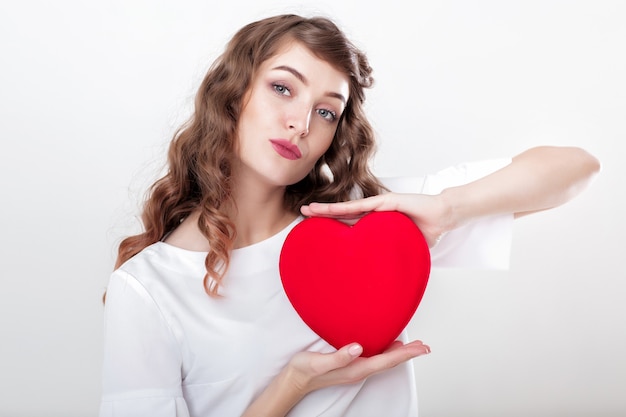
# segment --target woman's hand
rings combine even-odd
[[[411,218],[421,231],[430,247],[435,246],[444,233],[454,228],[453,220],[449,208],[442,199],[440,195],[410,194],[387,193],[363,199],[334,203],[312,203],[301,208],[302,215],[309,216],[330,217],[351,223],[366,214],[373,211],[399,211]]]
[[[491,174],[467,184],[447,188],[437,195],[407,194],[388,193],[363,199],[337,203],[312,203],[300,209],[305,216],[323,216],[346,220],[356,219],[370,211],[399,211],[409,216],[421,230],[429,246],[433,247],[445,233],[480,217],[498,214],[511,213],[517,217],[556,207],[572,199],[582,191],[600,170],[600,164],[597,159],[582,149],[574,147],[555,147],[544,146],[529,149],[514,157],[511,164]]]
[[[385,352],[366,358],[360,357],[363,348],[357,344],[350,344],[332,353],[324,354],[313,352],[300,352],[293,357],[286,369],[287,374],[293,383],[301,392],[306,393],[322,388],[335,385],[356,383],[372,375],[389,369],[418,356],[430,353],[430,348],[419,341],[415,341],[405,344],[396,340]]]
[[[296,354],[263,392],[255,400],[246,410],[242,417],[283,417],[306,395],[311,392],[326,387],[359,382],[370,376],[392,368],[415,357],[430,353],[430,348],[419,340],[404,344],[397,340],[384,353],[366,358],[360,357],[363,348],[357,344],[350,344],[332,353],[301,352]]]

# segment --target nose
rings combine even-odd
[[[296,109],[288,116],[288,120],[287,122],[289,130],[299,136],[303,137],[308,135],[310,126],[311,116],[312,111],[310,109],[306,109],[300,108],[301,109]]]

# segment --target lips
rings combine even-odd
[[[292,160],[296,160],[302,157],[302,155],[298,147],[287,140],[283,139],[270,139],[272,146],[277,153],[282,157],[286,159]]]

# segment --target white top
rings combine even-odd
[[[105,336],[101,417],[238,417],[296,352],[305,350],[328,352],[335,350],[307,327],[290,304],[282,288],[278,268],[280,250],[287,234],[303,218],[300,217],[279,233],[261,242],[232,252],[230,265],[218,298],[207,296],[203,287],[205,253],[189,251],[160,242],[151,245],[132,258],[113,273],[108,286],[105,310]],[[412,364],[408,362],[356,384],[330,387],[310,393],[291,410],[289,417],[333,416],[358,417],[378,416],[403,417],[418,415]],[[506,268],[508,264],[512,215],[481,219],[446,235],[431,254],[433,266]],[[424,178],[384,180],[392,191],[434,194],[449,186],[462,184],[483,176],[507,164],[509,159],[462,165]],[[400,338],[407,340],[406,331]]]

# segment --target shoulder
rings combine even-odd
[[[169,243],[159,241],[145,248],[120,266],[118,270],[126,272],[135,275],[139,272],[157,272],[165,270],[170,271],[175,270],[188,269],[195,266],[199,263],[203,265],[208,252],[191,250],[173,245]]]
[[[145,248],[113,271],[110,277],[107,288],[107,304],[109,304],[109,299],[121,293],[125,293],[129,291],[140,294],[148,295],[147,288],[152,287],[154,281],[158,281],[157,275],[151,272],[155,270],[161,262],[154,250],[154,244]]]
[[[132,281],[136,285],[140,286],[153,295],[171,291],[177,291],[185,286],[178,285],[185,280],[202,281],[206,272],[204,265],[207,253],[190,251],[161,242],[157,242],[147,247],[124,263],[113,272],[109,282],[109,287],[117,281],[128,283]]]
[[[113,272],[113,276],[124,276],[129,275],[134,277],[141,276],[141,272],[155,267],[160,264],[164,263],[162,252],[158,250],[159,241],[145,248],[121,265]]]

